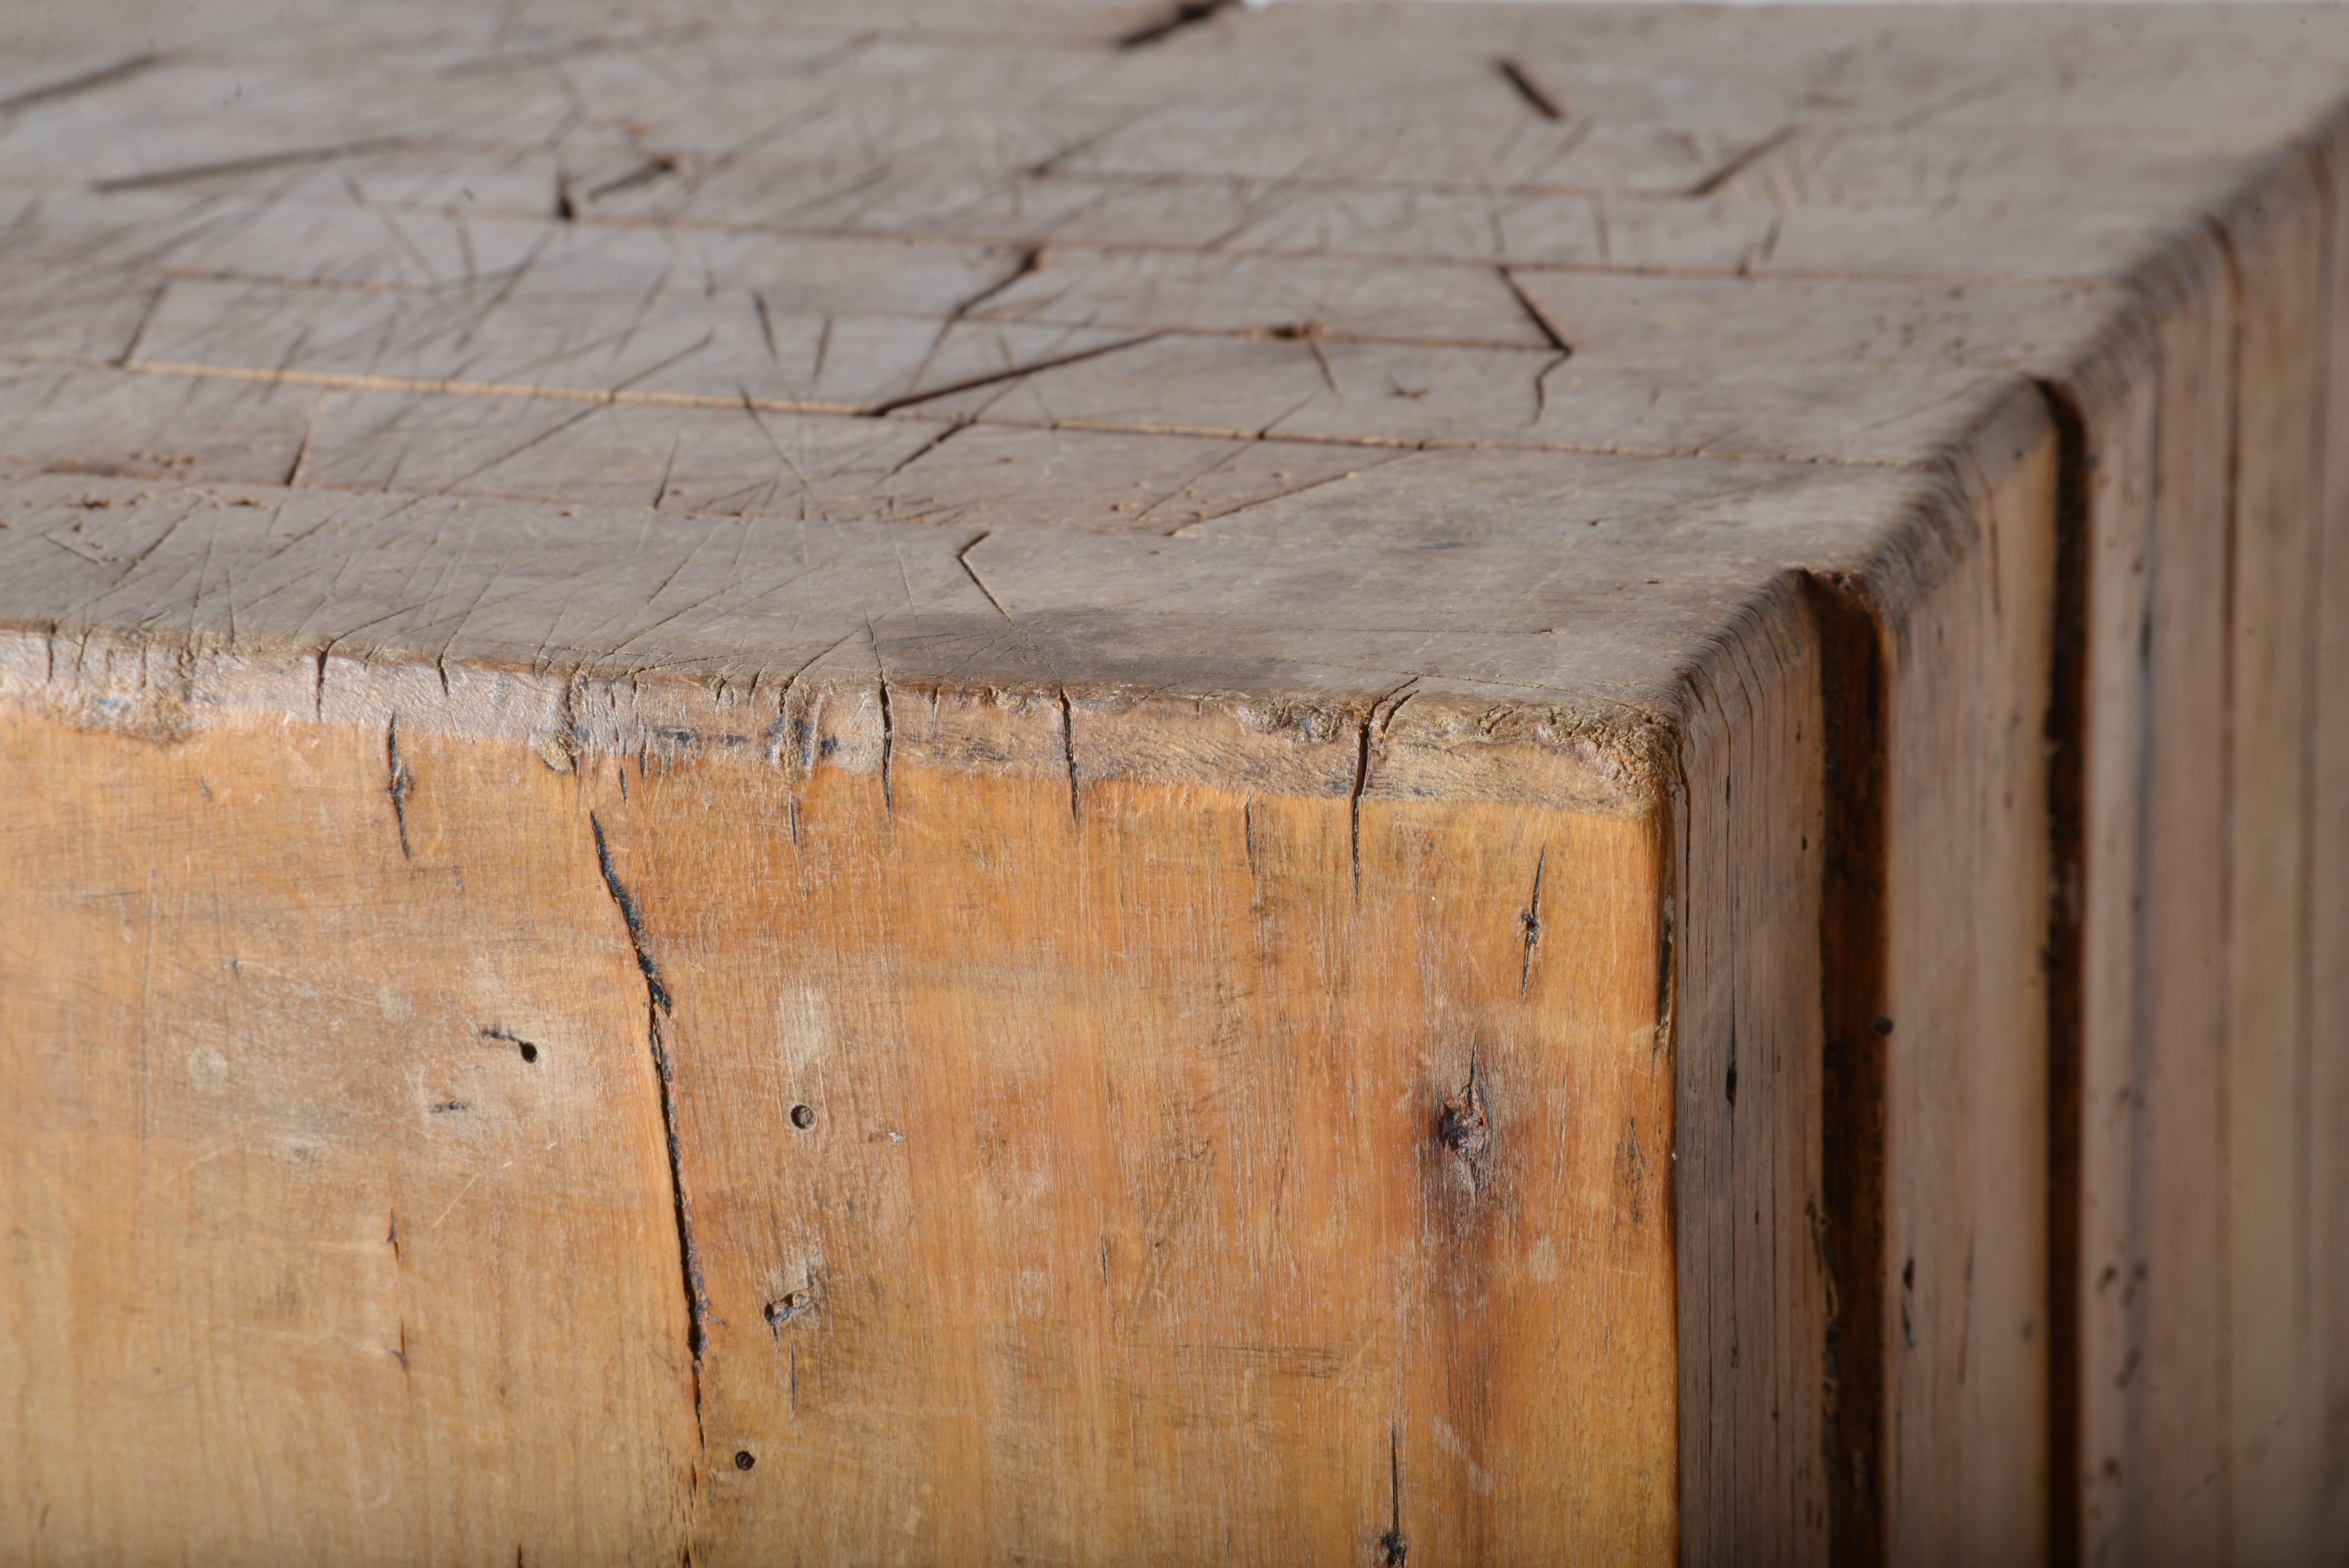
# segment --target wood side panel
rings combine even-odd
[[[1678,1270],[1681,1323],[1682,1563],[1762,1564],[1825,1562],[1828,1544],[1826,1345],[1829,1297],[1824,1245],[1819,919],[1826,851],[1824,718],[1816,625],[1793,591],[1749,619],[1733,654],[1704,686],[1706,703],[1692,727],[1677,852]]]
[[[2333,203],[2324,480],[2315,640],[2313,828],[2309,853],[2313,870],[2310,921],[2312,1166],[2311,1229],[2314,1371],[2319,1397],[2313,1555],[2324,1561],[2349,1561],[2349,128],[2341,129],[2326,145],[2326,191]]]
[[[2299,1561],[2307,1552],[2318,1329],[2327,1321],[2315,1274],[2330,1236],[2322,1207],[2323,1026],[2296,988],[2324,983],[2309,968],[2324,878],[2317,765],[2327,739],[2312,671],[2320,658],[2315,508],[2325,467],[2310,423],[2325,407],[2322,296],[2332,211],[2304,165],[2288,162],[2262,197],[2230,215],[2233,264],[2226,276],[2181,291],[2158,324],[2159,375],[2087,422],[2089,509],[2081,1175],[2082,1240],[2074,1290],[2080,1315],[2079,1555],[2089,1562]],[[2290,1471],[2239,1528],[2241,1478],[2278,1463]],[[2245,1073],[2258,1110],[2239,1109],[2234,1087]],[[2229,936],[2239,917],[2251,921],[2249,951]],[[2246,1428],[2242,1399],[2265,1411]]]
[[[2045,1551],[2047,1505],[2046,1005],[2042,955],[2046,928],[2048,841],[2043,726],[2051,677],[2057,453],[2052,433],[2001,479],[1976,514],[1977,537],[1886,640],[1887,1003],[1878,1038],[1887,1059],[1884,1326],[1888,1560],[1903,1563],[2036,1561]]]
[[[2054,1463],[2070,1470],[2052,1480],[2071,1494],[2058,1508],[2057,1529],[2076,1528],[2080,1561],[2108,1561],[2127,1521],[2141,1505],[2127,1490],[2137,1473],[2130,1388],[2144,1357],[2144,1125],[2149,1063],[2141,919],[2146,917],[2147,810],[2158,715],[2149,665],[2158,578],[2148,515],[2156,488],[2156,449],[2162,438],[2158,381],[2148,377],[2131,384],[2106,406],[2080,408],[2084,497],[2081,547],[2079,861],[2076,884],[2059,891],[2077,905],[2076,1099],[2055,1109],[2073,1124],[2054,1130],[2075,1150],[2071,1182],[2059,1184],[2054,1202],[2073,1206],[2074,1237],[2058,1236],[2051,1267],[2070,1272],[2057,1285],[2054,1311],[2074,1313],[2070,1357],[2054,1365],[2059,1412]],[[2074,1449],[2062,1441],[2067,1414]],[[2215,813],[2201,836],[2216,837]]]
[[[2117,1304],[2127,1330],[2119,1364],[2102,1367],[2082,1392],[2116,1401],[2122,1424],[2120,1560],[2189,1568],[2222,1560],[2226,1511],[2225,1098],[2222,1090],[2227,1010],[2226,752],[2210,738],[2225,732],[2229,485],[2231,477],[2233,294],[2223,276],[2162,324],[2158,462],[2147,571],[2151,640],[2146,653],[2139,849],[2143,903],[2132,965],[2131,1097],[2142,1097],[2127,1148],[2131,1267],[2107,1284],[2100,1271],[2081,1280],[2084,1300]]]
[[[2059,1546],[2085,1562],[2212,1561],[2220,1551],[2224,1319],[2220,1271],[2224,1151],[2219,1089],[2227,1004],[2223,886],[2226,834],[2224,727],[2229,487],[2231,475],[2233,289],[2215,245],[2204,257],[2188,252],[2164,280],[2144,374],[2077,389],[2083,500],[2080,863],[2075,886],[2081,931],[2077,1104],[2056,1136],[2076,1140],[2077,1176],[2055,1202],[2074,1205],[2079,1237],[2070,1253],[2058,1243],[2058,1313],[2076,1313],[2076,1361],[2056,1369],[2075,1407],[2076,1452],[2056,1451],[2075,1514],[2058,1517]]]
[[[1121,1559],[1141,1543],[1164,1559],[1668,1562],[1675,1553],[1671,1054],[1657,1026],[1663,860],[1650,821],[1381,796],[1275,797],[1143,783],[970,759],[1061,758],[1062,713],[1049,703],[1003,709],[895,691],[888,773],[791,776],[757,762],[594,763],[585,785],[667,1003],[649,1003],[674,1067],[680,1159],[708,1297],[701,1381],[710,1492],[697,1550],[706,1561]]]
[[[670,1560],[683,1542],[694,1447],[677,1244],[639,981],[601,884],[576,790],[528,751],[334,725],[226,724],[167,740],[76,730],[15,703],[0,705],[0,1555],[13,1562],[121,1561],[623,1563]]]
[[[2229,964],[2225,1275],[2229,1282],[2226,1475],[2231,1560],[2245,1565],[2307,1561],[2313,1477],[2309,1180],[2313,1128],[2309,1094],[2308,920],[2313,876],[2309,767],[2314,696],[2311,677],[2322,481],[2325,346],[2322,331],[2331,218],[2313,172],[2299,163],[2230,219],[2240,295],[2236,344],[2236,465],[2230,580]]]

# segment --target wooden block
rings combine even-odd
[[[0,25],[0,844],[3,1321],[0,1555],[23,1560],[1798,1562],[2328,1563],[2349,1536],[2349,1068],[2336,1020],[2349,923],[2342,444],[2344,25],[2332,12],[1444,7],[828,5],[755,16],[679,0],[619,12],[233,6],[213,24],[114,0]]]

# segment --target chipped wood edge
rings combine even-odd
[[[1178,698],[1116,685],[1019,689],[819,672],[761,686],[353,656],[328,649],[211,647],[110,629],[0,629],[0,699],[37,707],[58,723],[168,744],[211,725],[268,722],[354,726],[520,744],[559,772],[590,753],[673,759],[716,752],[758,758],[802,780],[823,768],[885,777],[903,762],[983,775],[1019,774],[1068,779],[1073,790],[1097,779],[1237,789],[1307,797],[1432,798],[1519,802],[1609,816],[1642,816],[1653,809],[1671,770],[1674,717],[1630,707],[1585,714],[1560,706],[1473,702],[1449,695],[1413,701],[1408,688],[1368,700],[1309,694],[1205,692]]]

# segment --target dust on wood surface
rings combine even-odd
[[[23,1243],[0,1367],[23,1388],[0,1534],[9,1555],[982,1561],[1009,1554],[1242,1561],[2311,1561],[2349,1542],[2349,1058],[2339,1035],[2344,785],[2349,459],[2338,459],[2349,16],[2289,6],[1726,9],[1112,3],[222,4],[101,3],[0,18],[0,693],[8,697],[9,1009],[0,1073],[23,1110],[2,1203]],[[119,1508],[88,1471],[126,1432],[159,1454],[152,1510]]]

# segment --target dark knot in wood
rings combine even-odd
[[[1491,1139],[1489,1119],[1479,1090],[1472,1080],[1460,1096],[1447,1099],[1437,1120],[1437,1137],[1445,1147],[1463,1158],[1473,1161],[1481,1158],[1489,1149]]]

